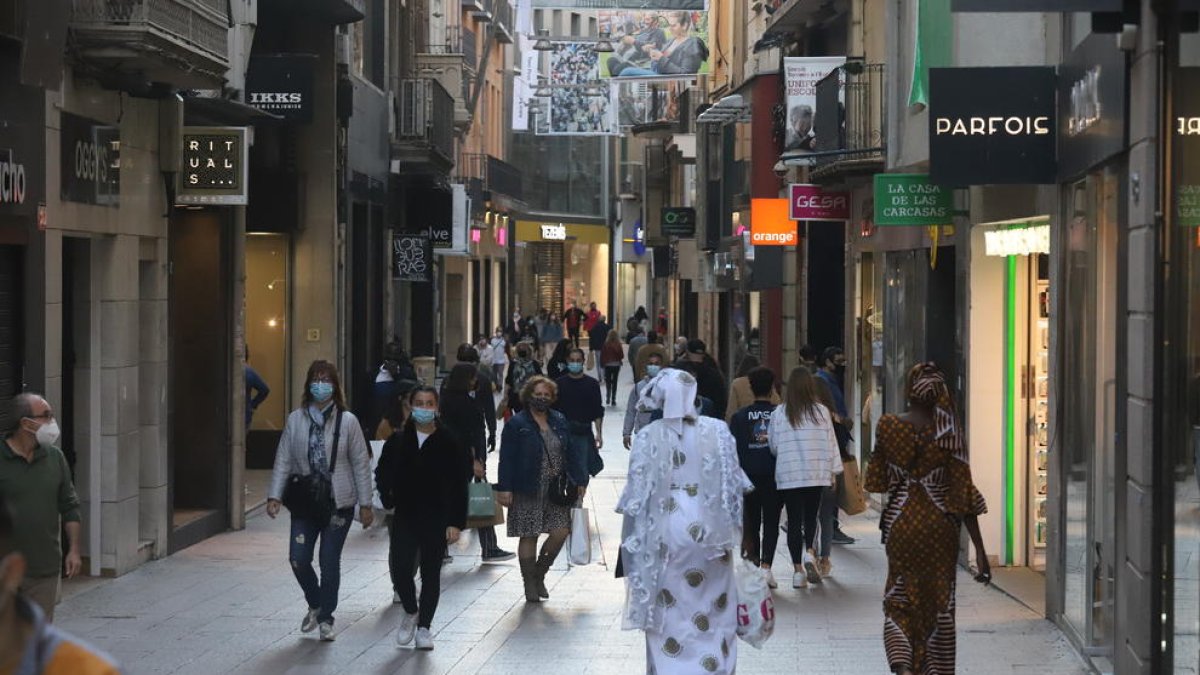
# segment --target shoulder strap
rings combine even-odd
[[[343,411],[339,408],[335,418],[335,431],[333,441],[333,445],[331,453],[330,468],[331,475],[335,470],[338,454]]]

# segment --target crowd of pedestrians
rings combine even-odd
[[[931,362],[915,365],[907,382],[908,413],[881,418],[865,486],[841,473],[854,462],[852,427],[842,383],[847,359],[841,349],[802,350],[803,361],[782,380],[753,355],[744,355],[730,383],[702,340],[677,338],[673,355],[662,342],[665,314],[652,326],[643,307],[626,322],[624,340],[592,303],[586,313],[573,303],[566,313],[513,314],[512,323],[461,347],[438,389],[420,380],[399,345],[389,345],[366,420],[359,420],[349,408],[336,366],[314,360],[305,377],[300,406],[289,414],[276,453],[265,512],[272,519],[289,510],[288,560],[305,604],[299,630],[334,641],[343,548],[355,520],[368,528],[378,516],[386,519],[393,601],[404,610],[395,634],[398,645],[433,650],[432,627],[449,548],[467,528],[476,529],[483,564],[517,559],[527,603],[548,601],[547,573],[572,532],[572,509],[580,505],[591,479],[603,472],[603,426],[626,362],[634,381],[623,412],[622,441],[630,454],[628,478],[616,509],[624,516],[618,571],[628,589],[622,625],[645,632],[648,670],[655,673],[734,672],[737,660],[739,564],[760,575],[764,587],[778,588],[773,567],[781,529],[785,529],[794,590],[821,583],[834,573],[832,545],[853,543],[836,522],[848,492],[867,490],[889,495],[881,522],[889,565],[884,605],[884,634],[889,666],[896,673],[953,672],[954,579],[961,523],[977,549],[980,582],[991,581],[977,519],[987,508],[971,480],[958,413],[943,373]],[[21,630],[0,635],[0,673],[30,653],[12,634],[50,641],[54,648],[34,655],[51,663],[88,664],[89,672],[112,672],[111,660],[51,627],[61,578],[80,572],[80,513],[66,458],[55,446],[60,432],[49,404],[39,395],[16,396],[11,413],[16,423],[0,454],[0,622]],[[515,554],[499,547],[494,522],[473,512],[492,454],[498,454],[497,483],[483,489],[483,500],[507,511],[507,536],[519,540]],[[368,434],[382,442],[379,458],[368,447]]]

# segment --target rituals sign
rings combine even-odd
[[[248,148],[246,141],[246,127],[185,127],[183,131],[183,154],[176,203],[188,205],[245,205],[247,201]]]

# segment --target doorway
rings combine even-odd
[[[172,269],[169,284],[169,325],[170,341],[169,408],[171,533],[169,537],[169,553],[174,553],[228,528],[230,499],[232,350],[231,254],[232,218],[228,209],[176,209],[170,223],[169,255]]]

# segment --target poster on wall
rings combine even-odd
[[[788,57],[784,59],[786,107],[786,119],[785,150],[798,154],[810,153],[816,151],[816,136],[814,124],[816,113],[816,85],[834,70],[845,64],[845,57]]]
[[[689,79],[709,72],[709,20],[707,11],[677,9],[673,10],[639,10],[598,11],[599,32],[609,32],[615,50],[600,61],[600,76],[606,78],[636,78]]]
[[[681,103],[680,97],[688,88],[691,82],[679,80],[664,81],[622,80],[612,80],[613,98],[617,103],[618,115],[618,125],[623,128],[656,123],[677,123],[680,118]]]
[[[618,132],[616,121],[616,106],[612,105],[611,94],[608,88],[601,88],[594,91],[588,87],[571,86],[552,89],[550,98],[542,99],[548,101],[549,119],[544,132],[540,124],[538,132],[547,135],[577,135],[581,136],[612,135]]]

